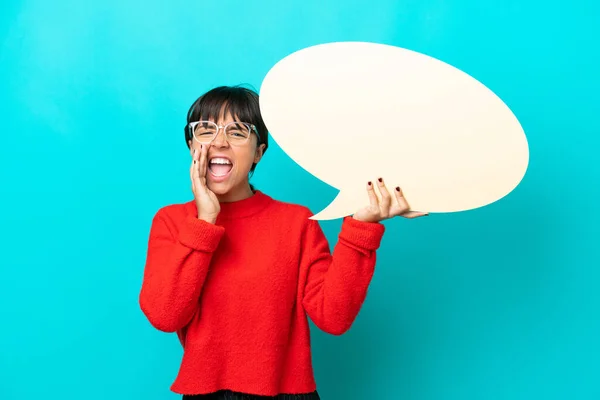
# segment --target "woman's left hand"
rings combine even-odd
[[[367,185],[367,190],[370,202],[369,205],[357,211],[353,216],[354,219],[366,222],[377,222],[394,217],[399,216],[406,218],[415,218],[430,215],[426,212],[411,211],[407,201],[404,197],[400,187],[396,187],[394,193],[397,201],[394,205],[390,194],[383,182],[383,178],[379,178],[377,183],[379,191],[381,195],[381,202],[378,198],[374,190],[374,186],[371,181]]]

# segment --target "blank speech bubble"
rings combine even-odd
[[[417,52],[389,45],[361,42],[336,42],[309,47],[291,54],[274,65],[265,77],[260,89],[260,107],[265,122],[272,136],[288,156],[310,173],[340,191],[337,197],[322,211],[310,218],[318,220],[335,219],[350,215],[369,203],[365,184],[382,176],[389,191],[400,185],[412,210],[434,212],[458,212],[485,206],[509,194],[521,181],[527,169],[529,157],[527,140],[519,121],[503,101],[485,86],[464,72],[439,60]]]

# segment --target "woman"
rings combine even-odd
[[[176,332],[184,349],[181,365],[171,390],[182,395],[184,399],[319,399],[312,369],[308,316],[323,331],[339,336],[349,329],[363,304],[375,265],[375,256],[384,232],[382,220],[396,216],[412,218],[427,214],[410,211],[399,187],[395,189],[396,205],[380,179],[365,184],[370,203],[350,217],[344,218],[338,242],[332,255],[327,241],[317,221],[308,219],[313,214],[307,207],[278,201],[251,186],[248,179],[268,147],[267,129],[260,115],[258,95],[254,91],[239,87],[217,87],[195,101],[188,113],[185,137],[191,156],[190,177],[194,199],[184,204],[172,204],[159,209],[152,221],[143,281],[139,299],[141,309],[154,327],[165,332]],[[378,187],[382,200],[376,196],[374,186]]]

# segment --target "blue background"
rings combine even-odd
[[[396,45],[431,55],[469,73],[499,95],[521,121],[531,148],[530,166],[523,181],[509,196],[489,206],[465,213],[435,215],[417,220],[386,221],[387,231],[367,301],[352,330],[338,338],[313,329],[315,372],[322,399],[600,399],[600,260],[598,248],[599,118],[599,7],[597,2],[441,0],[293,2],[270,1],[29,1],[3,1],[0,19],[1,194],[0,229],[0,399],[176,399],[169,391],[182,351],[176,337],[156,331],[146,321],[137,304],[151,217],[161,205],[190,200],[189,159],[182,132],[188,107],[198,95],[216,85],[246,83],[258,88],[272,65],[295,50],[324,42],[358,40]],[[338,192],[296,166],[273,141],[252,182],[274,198],[304,204],[316,211],[328,204]],[[327,221],[322,224],[333,246],[341,221]]]

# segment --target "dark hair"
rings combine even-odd
[[[239,86],[220,86],[212,89],[201,96],[194,102],[188,111],[186,125],[184,129],[186,145],[189,147],[189,141],[193,140],[192,133],[189,127],[189,123],[200,120],[217,120],[221,115],[221,111],[225,115],[230,115],[238,120],[252,124],[256,127],[258,134],[257,146],[264,145],[263,155],[268,147],[268,131],[260,113],[259,96],[255,91],[238,85]],[[251,166],[250,175],[252,175],[256,167],[256,162]]]

